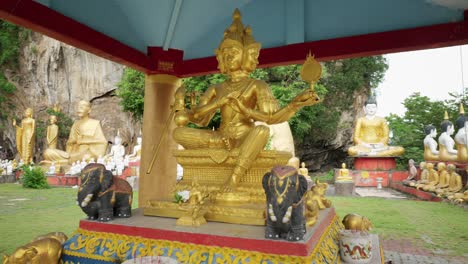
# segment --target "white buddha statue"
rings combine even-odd
[[[454,132],[454,128],[453,123],[448,120],[448,115],[446,111],[444,120],[441,124],[441,130],[442,132],[438,139],[439,143],[439,157],[441,161],[457,161],[457,151],[458,150],[454,149],[455,145],[455,141],[453,140],[451,136]]]
[[[437,150],[438,144],[436,140],[434,138],[436,137],[437,133],[435,126],[431,125],[429,125],[425,127],[425,132],[426,136],[424,139],[424,159],[427,161],[438,161],[439,159],[439,151]]]
[[[140,136],[138,136],[137,139],[137,144],[134,146],[132,154],[128,155],[129,162],[130,161],[139,161],[141,156],[142,141],[142,137]]]
[[[463,105],[460,105],[460,116],[457,118],[456,123],[458,130],[454,138],[455,142],[456,142],[457,154],[457,161],[461,163],[468,163],[468,147],[467,149],[468,141],[468,119],[464,114],[464,112]]]
[[[122,144],[122,139],[120,136],[120,132],[118,131],[117,135],[114,139],[114,143],[111,148],[110,153],[105,156],[106,159],[111,158],[114,162],[115,163],[119,163],[121,160],[123,163],[123,159],[125,154],[125,148]]]

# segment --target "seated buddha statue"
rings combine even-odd
[[[453,123],[448,120],[448,115],[446,110],[445,114],[444,121],[442,121],[441,126],[441,130],[442,132],[438,139],[439,143],[439,157],[441,161],[457,161],[458,158],[456,149],[454,149],[455,145],[455,141],[451,138],[451,136],[454,132],[454,128]]]
[[[301,166],[298,170],[298,172],[299,174],[304,176],[308,181],[311,181],[312,180],[309,175],[308,169],[306,167],[304,162],[301,162]]]
[[[429,190],[436,193],[439,195],[439,194],[443,194],[449,186],[449,182],[450,176],[448,171],[447,170],[445,163],[442,162],[438,164],[439,178],[439,183],[434,187],[436,188]]]
[[[438,174],[436,170],[434,168],[434,164],[432,163],[426,163],[427,176],[427,180],[425,182],[421,182],[417,184],[416,188],[419,189],[423,189],[423,191],[425,187],[429,185],[432,185],[434,181],[437,181],[438,183]]]
[[[287,121],[300,109],[304,106],[308,106],[321,102],[312,87],[297,95],[286,107],[280,108],[270,88],[264,81],[253,79],[249,76],[256,68],[261,44],[255,41],[250,27],[246,27],[242,24],[240,12],[236,10],[233,15],[233,23],[224,31],[224,37],[219,46],[215,51],[220,72],[227,75],[227,81],[209,87],[200,98],[197,105],[192,105],[191,109],[185,109],[184,94],[178,90],[175,95],[176,101],[174,108],[176,112],[175,120],[178,127],[173,130],[173,137],[176,142],[183,146],[185,150],[201,149],[221,151],[228,153],[233,150],[238,151],[233,170],[225,179],[221,187],[224,192],[230,192],[237,188],[240,179],[244,177],[261,151],[266,147],[270,134],[269,129],[263,125],[255,125],[254,121],[260,121],[269,124],[275,124]],[[217,111],[221,113],[221,123],[219,129],[215,130],[191,128],[184,125],[189,121],[201,127],[206,127]],[[321,72],[321,65],[313,59],[313,70]]]
[[[349,171],[346,167],[346,164],[344,163],[342,163],[341,168],[339,171],[339,174],[337,178],[336,177],[336,181],[351,181],[354,179],[349,175]]]
[[[110,152],[105,156],[104,157],[105,160],[107,160],[111,158],[115,163],[123,162],[124,157],[125,153],[125,148],[122,144],[122,137],[121,139],[119,129],[117,135],[114,139],[114,143],[111,148]]]
[[[84,160],[96,159],[100,156],[104,156],[107,146],[107,141],[103,133],[99,120],[96,120],[89,117],[91,106],[89,102],[85,101],[79,101],[77,108],[77,114],[80,119],[74,122],[71,128],[69,137],[67,144],[66,151],[62,151],[57,149],[47,149],[44,153],[45,162],[53,162],[61,164],[70,164],[76,161]]]
[[[427,161],[438,161],[439,159],[439,152],[437,149],[438,144],[436,140],[434,138],[436,137],[437,133],[435,126],[431,125],[429,125],[425,127],[425,133],[426,135],[423,142],[424,142],[424,159]]]
[[[454,138],[456,144],[457,154],[457,161],[461,163],[468,163],[468,150],[467,146],[468,142],[468,132],[467,134],[468,125],[467,127],[468,118],[465,117],[464,112],[463,105],[460,105],[460,116],[457,118],[456,123],[458,130]]]
[[[462,179],[460,175],[456,172],[456,166],[453,164],[449,164],[447,167],[450,176],[449,181],[449,185],[442,194],[444,196],[448,197],[455,194],[455,193],[459,193],[463,188],[462,183]]]
[[[429,163],[424,162],[420,162],[420,163],[419,167],[421,172],[420,175],[420,179],[417,181],[413,183],[410,183],[410,186],[415,187],[416,187],[420,184],[425,184],[428,182],[429,172],[427,165]]]
[[[353,141],[355,145],[348,149],[348,154],[351,156],[366,156],[379,157],[400,156],[404,153],[404,149],[402,147],[392,146],[388,146],[389,136],[389,129],[386,121],[384,118],[376,116],[377,107],[377,103],[374,97],[370,97],[365,103],[364,108],[366,115],[358,119],[354,131]]]
[[[430,171],[429,176],[428,183],[424,186],[421,188],[425,191],[429,191],[434,192],[436,188],[436,187],[440,182],[440,173],[446,172],[446,166],[444,162],[439,162],[437,165],[437,171],[434,170],[435,172]]]
[[[142,141],[142,137],[140,136],[138,136],[137,139],[137,143],[134,147],[132,152],[128,157],[130,161],[139,161],[141,157],[141,152],[142,144],[141,146]]]

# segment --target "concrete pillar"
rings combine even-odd
[[[171,105],[174,100],[173,96],[176,90],[181,85],[181,79],[175,76],[163,74],[155,74],[153,75],[146,75],[145,82],[144,111],[143,118],[142,141],[142,148],[140,168],[139,191],[139,207],[145,207],[148,200],[169,200],[173,198],[172,189],[176,182],[176,160],[173,156],[173,152],[178,146],[172,138],[172,132],[175,127],[173,119],[168,120],[171,113]],[[151,169],[150,164],[154,155],[158,156]],[[159,154],[155,153],[160,143]]]

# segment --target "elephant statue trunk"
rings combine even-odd
[[[267,198],[267,225],[265,233],[265,237],[269,239],[275,239],[286,238],[287,240],[294,241],[302,240],[305,233],[305,227],[304,206],[303,197],[307,190],[307,181],[305,177],[298,174],[297,170],[291,166],[276,166],[269,172],[265,174],[262,180],[262,184]]]
[[[115,176],[101,164],[94,163],[86,166],[83,170],[81,176],[81,183],[77,197],[77,203],[83,211],[88,215],[88,219],[106,222],[111,220],[115,217],[131,217],[131,212],[132,196],[133,192],[130,184],[126,181]]]

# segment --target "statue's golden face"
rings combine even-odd
[[[225,69],[229,72],[231,72],[239,70],[242,64],[243,54],[243,50],[239,47],[235,46],[231,46],[229,47],[224,47],[221,52],[222,52],[222,56],[225,67]]]
[[[25,116],[28,117],[32,117],[32,109],[31,108],[27,108],[24,113]]]
[[[57,120],[57,117],[55,116],[51,116],[50,119],[50,124],[56,124]]]
[[[247,72],[251,72],[255,70],[258,64],[259,49],[255,47],[251,47],[253,48],[247,48],[244,50],[243,69],[247,71]]]
[[[77,110],[77,115],[80,117],[87,116],[89,113],[90,109],[89,105],[80,102],[78,105]]]

